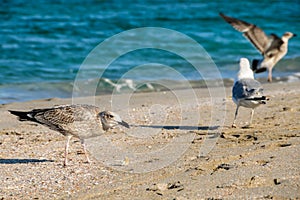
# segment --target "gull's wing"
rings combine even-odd
[[[260,83],[257,81],[253,79],[241,79],[243,80],[236,81],[234,85],[232,90],[233,96],[236,100],[243,100],[241,99],[250,100],[264,100],[262,99],[261,99],[263,91],[263,89]]]
[[[76,120],[76,116],[78,119],[78,115],[75,114],[74,111],[73,107],[69,106],[59,106],[61,107],[57,107],[46,109],[36,109],[32,110],[32,114],[35,119],[41,123],[48,125],[60,125],[72,123]]]
[[[281,38],[280,38],[276,35],[275,34],[271,34],[269,38],[270,38],[270,43],[272,44],[268,47],[269,48],[265,50],[264,55],[265,56],[269,57],[270,58],[277,54],[280,50],[281,45],[284,43]]]
[[[270,38],[265,34],[263,30],[255,25],[238,19],[227,16],[221,13],[220,12],[220,16],[228,23],[231,24],[234,28],[240,32],[242,32],[245,37],[260,51],[260,53],[264,55],[270,48],[274,48],[273,46],[277,47],[280,42],[278,39],[282,40],[274,34],[273,33]],[[278,38],[275,39],[274,35]]]
[[[76,121],[83,121],[90,120],[96,117],[100,118],[97,114],[99,113],[99,109],[97,107],[86,105],[64,105],[60,106],[57,106],[52,108],[44,109],[35,109],[31,111],[34,115],[33,117],[37,120],[41,122],[46,121],[55,124],[67,124],[72,123]]]
[[[64,133],[68,132],[71,133],[74,128],[73,126],[85,125],[89,125],[92,127],[101,125],[99,114],[98,116],[99,110],[97,107],[86,105],[64,105],[62,106],[58,106],[53,108],[43,109],[35,109],[30,112],[30,115],[38,122],[45,125],[54,130]]]

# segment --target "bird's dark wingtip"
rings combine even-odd
[[[252,61],[251,68],[253,72],[258,73],[264,72],[268,69],[264,67],[259,67],[260,63],[260,60],[256,59],[253,59]]]
[[[8,110],[10,113],[18,117],[19,117],[20,122],[21,121],[30,120],[32,119],[28,116],[28,112],[19,111],[9,110]]]
[[[14,115],[18,116],[23,112],[18,111],[10,110],[7,111]]]
[[[222,16],[220,17],[225,18],[226,16],[224,13],[220,12],[219,11],[219,16]]]
[[[267,68],[263,67],[264,68],[260,68],[256,70],[255,69],[255,73],[261,73],[267,71]]]

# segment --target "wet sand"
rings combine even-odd
[[[60,134],[45,127],[31,122],[19,122],[16,117],[10,114],[6,110],[29,110],[35,108],[51,107],[55,105],[72,103],[72,99],[48,99],[0,105],[0,166],[1,174],[0,199],[300,199],[300,91],[299,83],[282,83],[264,84],[265,94],[270,96],[270,100],[255,111],[253,123],[250,127],[246,126],[250,116],[250,109],[240,108],[236,128],[230,128],[236,107],[231,99],[231,88],[225,88],[225,97],[220,90],[209,91],[218,97],[212,101],[207,89],[183,90],[168,92],[142,93],[129,96],[125,94],[110,96],[99,96],[95,98],[96,105],[101,105],[103,110],[111,109],[119,113],[123,119],[133,126],[129,129],[118,127],[99,137],[88,140],[87,144],[93,163],[87,165],[80,143],[76,138],[72,140],[69,154],[70,166],[63,167],[65,138]],[[93,98],[75,99],[75,103],[85,103],[93,101]]]

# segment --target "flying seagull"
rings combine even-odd
[[[233,86],[232,91],[232,98],[234,102],[237,106],[234,119],[232,126],[232,127],[236,127],[236,124],[235,124],[238,113],[238,110],[240,106],[241,106],[252,109],[251,114],[250,122],[249,125],[251,125],[254,113],[254,109],[260,105],[261,104],[266,104],[266,100],[268,100],[267,96],[263,96],[263,89],[260,83],[254,79],[253,71],[250,68],[250,64],[247,58],[241,58],[240,61],[240,69],[238,73],[237,78]]]
[[[8,110],[12,114],[18,116],[20,121],[32,121],[46,126],[51,129],[59,132],[67,137],[65,148],[65,155],[64,166],[68,165],[67,164],[67,158],[69,145],[69,141],[73,136],[80,139],[87,161],[90,162],[85,146],[84,139],[97,136],[111,128],[119,124],[129,128],[129,125],[120,118],[120,116],[113,112],[109,111],[101,111],[100,108],[90,105],[61,105],[51,108],[39,109],[35,109],[27,112],[21,111],[16,111]]]
[[[245,37],[251,42],[262,55],[264,59],[258,60],[254,59],[252,63],[252,69],[255,73],[259,73],[268,70],[268,81],[272,83],[272,70],[276,63],[280,61],[287,53],[288,49],[288,42],[290,38],[296,36],[296,34],[289,32],[284,33],[281,38],[275,34],[271,34],[267,36],[262,29],[253,24],[234,18],[225,15],[220,12],[220,16],[227,22],[233,26],[237,31],[242,32]]]

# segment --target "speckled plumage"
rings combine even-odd
[[[20,111],[11,111],[10,109],[11,114],[18,116],[20,121],[33,121],[48,127],[53,130],[59,132],[67,137],[65,152],[65,160],[64,164],[67,165],[67,155],[69,144],[71,137],[76,137],[80,139],[87,157],[88,162],[89,162],[84,143],[84,139],[97,136],[102,134],[109,129],[119,124],[129,128],[129,126],[126,122],[122,121],[120,117],[115,113],[109,111],[105,111],[101,112],[100,108],[90,105],[61,105],[51,108],[39,109],[35,109],[31,111],[26,112]]]

